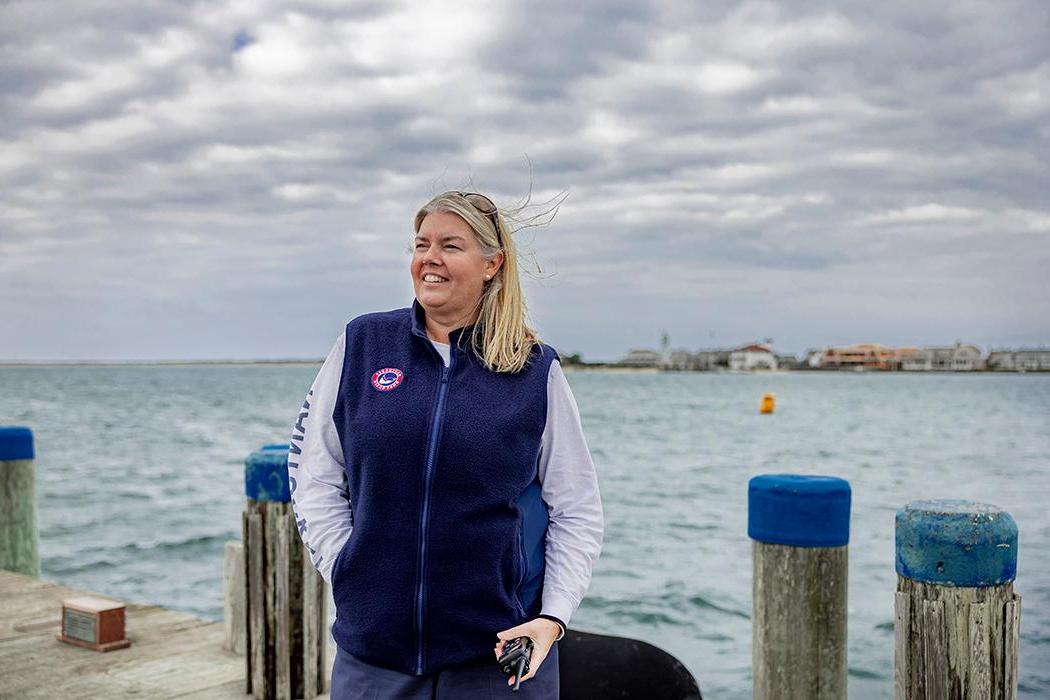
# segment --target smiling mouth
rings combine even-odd
[[[426,273],[422,278],[423,283],[430,283],[434,284],[443,283],[448,281],[448,279],[432,273]]]

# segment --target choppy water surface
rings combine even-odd
[[[631,374],[583,372],[569,374],[599,474],[607,523],[605,545],[587,598],[571,623],[577,628],[645,639],[677,655],[697,677],[708,698],[750,698],[750,545],[746,535],[746,487],[749,476],[766,472],[822,473],[846,477],[854,487],[849,593],[850,694],[855,698],[892,698],[893,594],[893,515],[906,502],[921,498],[968,498],[991,502],[1010,511],[1020,528],[1018,590],[1022,596],[1021,695],[1030,699],[1050,697],[1050,375],[696,374]],[[36,433],[41,551],[44,577],[129,601],[156,603],[215,619],[221,618],[223,542],[240,537],[244,456],[262,444],[285,440],[317,366],[221,366],[0,368],[0,424],[28,424]],[[767,390],[777,394],[776,415],[758,415],[758,399]]]

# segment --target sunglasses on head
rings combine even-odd
[[[501,247],[503,245],[500,228],[497,217],[497,207],[488,197],[479,193],[455,191],[476,209],[483,214],[489,217],[492,222],[496,232],[497,240]]]

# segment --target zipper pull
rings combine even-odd
[[[442,375],[441,380],[442,383],[447,383],[449,372],[450,367],[444,367],[442,371]]]

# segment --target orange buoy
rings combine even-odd
[[[773,413],[775,408],[775,395],[772,393],[765,393],[762,398],[760,404],[760,413],[765,414]]]

